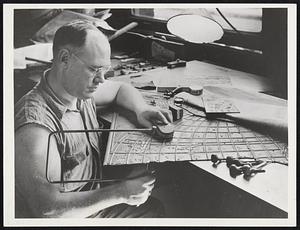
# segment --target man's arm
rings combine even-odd
[[[136,114],[138,122],[142,125],[147,127],[151,127],[153,122],[155,123],[155,120],[166,124],[172,121],[172,117],[170,111],[158,108],[159,107],[150,106],[146,103],[139,91],[129,84],[121,82],[111,81],[106,81],[100,85],[95,95],[95,104],[101,106],[109,104],[114,103],[134,112]]]
[[[16,173],[15,178],[16,188],[22,193],[28,204],[30,209],[33,213],[34,217],[86,217],[108,207],[122,203],[126,203],[134,205],[138,205],[146,201],[152,188],[155,180],[152,175],[143,176],[137,179],[124,181],[120,183],[96,190],[81,192],[76,192],[60,193],[58,184],[51,184],[47,181],[45,176],[46,164],[46,154],[49,131],[39,126],[30,124],[21,128],[16,132],[15,139],[15,168]],[[52,140],[50,148],[51,152],[49,155],[49,177],[53,179],[60,178],[60,158],[57,149],[56,141]],[[16,209],[16,214],[19,212]]]

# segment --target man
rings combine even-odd
[[[16,217],[161,217],[161,207],[157,201],[149,197],[154,186],[155,178],[150,172],[139,177],[103,187],[95,182],[62,183],[54,184],[47,181],[45,175],[48,138],[50,132],[60,130],[81,129],[98,129],[99,125],[96,118],[95,105],[106,105],[113,104],[121,106],[134,112],[140,125],[150,127],[157,122],[168,123],[171,119],[170,112],[147,105],[138,91],[128,84],[109,81],[105,81],[104,76],[110,65],[110,46],[106,37],[95,27],[89,23],[81,21],[77,21],[61,27],[56,33],[53,43],[53,63],[51,69],[46,71],[39,84],[31,91],[17,102],[15,109],[15,171],[16,205]],[[84,180],[101,178],[102,171],[100,133],[93,132],[88,134],[82,133],[65,133],[55,135],[55,140],[51,140],[50,147],[48,176],[53,180]]]

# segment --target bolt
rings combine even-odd
[[[258,162],[261,163],[257,165],[256,164],[255,169],[259,169],[265,166],[265,164],[266,166],[268,162],[266,161],[262,161]]]
[[[234,165],[238,166],[249,165],[249,163],[240,161],[240,160],[232,158],[233,157],[227,157],[226,160],[227,167],[229,167],[234,164]]]
[[[245,177],[249,177],[254,173],[261,173],[266,171],[262,169],[253,169],[249,168],[248,170],[245,170],[244,175]]]
[[[244,161],[232,158],[233,157],[228,156],[226,159],[227,168],[228,167],[229,167],[233,164],[237,165],[238,166],[242,166],[247,165],[251,166],[255,165],[259,163],[261,163],[261,161],[254,161],[252,160]]]
[[[250,168],[244,172],[245,177],[249,177],[254,173],[261,173],[266,171],[260,168],[264,167],[267,163],[266,161],[260,161],[260,165],[259,163],[257,166]]]

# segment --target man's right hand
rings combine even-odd
[[[146,202],[148,198],[151,194],[151,192],[154,186],[155,178],[152,174],[146,174],[148,175],[138,177],[134,179],[129,179],[121,183],[121,196],[125,199],[125,203],[129,204],[130,205],[134,205],[138,206]]]

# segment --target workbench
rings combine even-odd
[[[275,217],[286,218],[288,211],[288,170],[289,166],[273,163],[268,165],[264,168],[267,172],[257,174],[249,180],[245,180],[242,175],[233,179],[230,175],[226,164],[220,164],[216,167],[212,167],[212,162],[208,161],[195,161],[188,164],[183,163],[178,166],[168,166],[163,170],[167,173],[166,168],[168,168],[174,172],[179,170],[182,172],[181,176],[176,174],[177,178],[182,177],[175,187],[179,184],[192,190],[183,192],[188,195],[193,202],[184,202],[189,205],[185,210],[194,209],[190,207],[198,201],[200,206],[205,209],[205,203],[211,194],[212,197],[216,191],[208,191],[209,186],[204,183],[211,184],[213,179],[215,184],[210,188],[221,192],[224,187],[223,194],[213,201],[222,200],[224,206],[218,207],[225,210],[215,212],[211,210],[201,213],[200,208],[197,207],[193,210],[199,214],[192,213],[186,217]],[[270,126],[279,127],[279,134],[282,134],[281,139],[287,140],[287,105],[287,101],[282,99],[258,92],[267,92],[272,91],[272,86],[269,79],[256,75],[234,70],[208,63],[197,61],[189,61],[185,67],[170,69],[164,67],[144,72],[139,77],[123,76],[111,78],[112,81],[135,82],[144,83],[152,81],[158,86],[162,86],[191,85],[196,84],[199,79],[208,78],[211,76],[214,80],[214,84],[208,81],[201,82],[205,88],[221,95],[230,98],[241,112],[232,116],[249,119],[260,124],[262,121]],[[167,195],[175,192],[170,190],[169,193],[155,193],[160,199],[170,199]],[[185,170],[187,170],[188,181],[194,181],[196,182],[188,185],[187,178],[182,178]],[[217,208],[213,204],[208,202],[206,205],[210,209]],[[183,217],[178,214],[174,213],[174,216]],[[236,204],[229,204],[229,200]],[[225,209],[236,209],[229,211]],[[203,183],[196,183],[200,180]],[[171,212],[173,208],[168,208]],[[243,205],[241,200],[245,201]],[[170,177],[175,176],[170,174]]]
[[[225,164],[219,164],[217,168],[212,167],[212,163],[208,161],[195,161],[187,164],[185,163],[165,166],[164,164],[160,167],[164,175],[161,174],[165,182],[170,181],[170,177],[174,177],[174,172],[180,171],[180,175],[175,173],[178,180],[174,182],[171,186],[166,186],[161,183],[158,187],[162,188],[153,193],[156,197],[169,201],[169,207],[167,207],[171,217],[283,217],[287,217],[288,207],[288,166],[277,164],[270,164],[265,167],[266,173],[257,174],[248,181],[241,177],[232,178],[229,174],[228,169]],[[273,90],[271,80],[264,77],[235,70],[199,61],[189,61],[185,67],[170,69],[166,67],[161,67],[143,72],[137,77],[130,75],[109,78],[110,80],[144,84],[152,82],[156,85],[164,87],[168,86],[187,85],[192,85],[200,82],[206,89],[220,94],[221,96],[231,98],[241,112],[232,116],[250,118],[259,123],[262,120],[270,125],[279,126],[279,130],[283,130],[287,129],[287,101],[282,99],[257,92],[270,92]],[[174,207],[174,200],[184,199],[185,195],[189,196],[193,202],[184,202]],[[36,82],[39,80],[39,75],[28,76],[31,81]],[[210,198],[218,195],[213,193],[219,190],[223,191],[223,195],[215,199]],[[211,211],[218,206],[218,202],[223,204],[222,211]],[[186,205],[186,209],[180,213],[173,212],[177,208],[181,208]],[[177,198],[171,199],[170,194],[177,194]],[[190,208],[195,204],[199,203],[200,207]],[[190,177],[189,184],[184,176]],[[27,90],[29,90],[35,83],[31,83]],[[190,181],[203,181],[198,184]],[[232,206],[232,200],[238,202]],[[103,117],[109,121],[108,116]],[[251,211],[256,208],[261,210]],[[177,193],[173,190],[181,190]],[[237,195],[240,199],[235,199]],[[287,138],[283,135],[283,139]],[[204,190],[202,186],[206,186]]]

